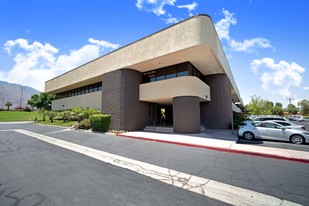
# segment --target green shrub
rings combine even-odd
[[[24,110],[24,111],[31,112],[32,111],[30,107],[26,106]]]
[[[91,115],[89,118],[90,120],[90,124],[93,131],[97,131],[106,132],[108,130],[110,122],[111,117],[110,115],[96,114],[95,115]]]
[[[85,109],[84,109],[82,113],[84,118],[85,119],[89,119],[91,115],[98,114],[100,113],[100,111],[93,108],[87,108]]]
[[[83,121],[77,123],[72,126],[74,129],[83,129],[87,130],[91,128],[90,121],[89,119],[86,119],[82,120]]]
[[[246,119],[244,115],[242,114],[233,114],[233,128],[236,129],[239,127],[240,123]]]

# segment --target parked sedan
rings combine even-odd
[[[309,132],[308,132],[304,130],[288,128],[281,125],[277,123],[270,121],[257,122],[257,123],[250,121],[245,121],[240,124],[238,131],[237,129],[237,132],[238,136],[244,138],[248,140],[257,139],[269,139],[276,140],[287,141],[291,142],[295,144],[301,144],[307,142],[309,142]]]
[[[264,121],[275,120],[286,121],[288,120],[282,117],[278,117],[268,116],[260,116],[262,117],[257,117],[253,118],[253,121]]]
[[[304,117],[301,115],[292,115],[294,116],[290,116],[289,119],[290,120],[295,121],[304,122]]]
[[[273,120],[271,121],[279,124],[287,128],[297,129],[301,129],[306,130],[304,125],[294,124],[290,122],[285,121]]]

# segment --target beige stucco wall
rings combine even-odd
[[[159,81],[139,85],[140,92],[139,95],[139,100],[143,101],[159,103],[172,103],[173,97],[188,96],[194,96],[199,97],[201,102],[206,101],[210,101],[210,87],[198,78],[193,76],[185,76],[181,77],[175,78]]]
[[[96,92],[94,92],[82,95],[75,96],[61,99],[55,100],[52,103],[52,110],[68,110],[73,108],[74,107],[87,107],[94,108],[100,110],[101,110],[101,104],[102,92],[100,91]]]
[[[64,74],[46,82],[45,87],[45,92],[50,92],[69,85],[87,80],[101,75],[108,72],[122,68],[130,68],[130,66],[180,50],[200,44],[200,30],[198,18],[194,18],[189,21],[184,22],[142,39],[126,46],[97,59],[82,66],[77,69],[72,70]],[[209,18],[208,16],[203,18]]]
[[[201,33],[203,37],[201,38],[202,40],[202,44],[209,45],[210,45],[211,51],[214,55],[214,59],[215,57],[220,66],[224,69],[224,73],[226,73],[232,85],[233,90],[232,93],[232,98],[234,98],[234,101],[242,102],[242,100],[235,81],[231,70],[225,54],[218,36],[216,32],[215,28],[212,22],[200,20],[201,28],[202,29]]]
[[[100,79],[103,74],[115,70],[123,68],[128,68],[143,72],[183,62],[189,61],[205,75],[222,73],[226,73],[231,81],[234,97],[234,101],[241,101],[239,93],[231,71],[219,40],[211,18],[205,15],[198,15],[193,17],[130,44],[88,63],[55,78],[50,80],[45,83],[45,92],[50,93],[57,93],[88,84],[92,81]]]

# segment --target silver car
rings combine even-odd
[[[289,141],[295,144],[302,144],[306,142],[309,142],[309,132],[304,130],[288,128],[274,122],[268,121],[258,122],[256,123],[252,121],[245,121],[240,124],[238,131],[237,129],[237,135],[244,138],[248,140],[257,139],[268,139],[284,141]]]
[[[305,126],[303,125],[298,124],[294,124],[290,122],[286,121],[275,120],[271,120],[271,121],[279,124],[287,128],[298,129],[300,129],[305,130]]]

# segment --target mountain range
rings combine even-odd
[[[27,102],[31,97],[34,94],[38,94],[41,92],[31,87],[13,83],[6,82],[4,81],[0,81],[0,108],[6,109],[5,103],[9,101],[12,103],[11,109],[18,108],[16,107],[21,107],[25,108],[27,106]]]

